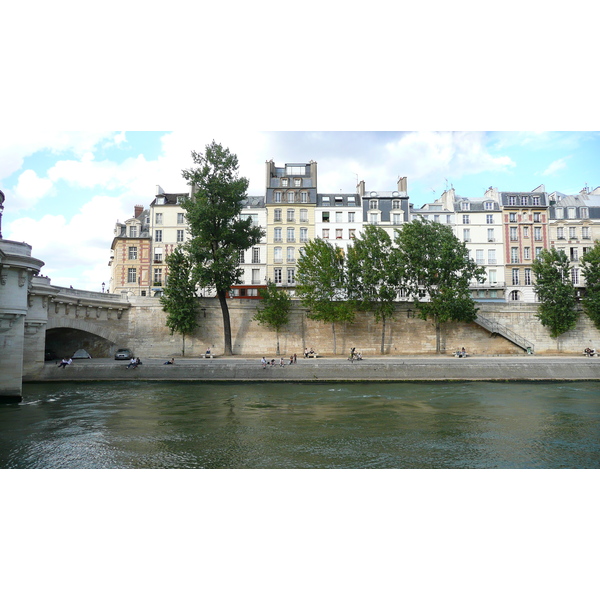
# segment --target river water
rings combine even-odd
[[[5,468],[209,468],[214,469],[385,468],[392,469],[469,468],[499,469],[526,468],[600,468],[600,382],[514,383],[469,382],[465,383],[271,383],[218,384],[191,382],[114,382],[110,383],[24,384],[22,404],[0,406],[0,467]]]

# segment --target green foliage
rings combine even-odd
[[[398,293],[399,274],[392,250],[392,242],[386,231],[379,227],[372,225],[366,225],[361,235],[348,250],[348,254],[346,262],[347,274],[347,291],[351,304],[358,310],[374,312],[376,322],[382,321],[381,353],[385,352],[385,320],[393,316],[396,297]]]
[[[344,257],[341,249],[320,238],[316,238],[306,244],[299,259],[296,280],[296,293],[303,303],[309,310],[308,318],[332,324],[334,354],[336,352],[336,342],[335,323],[351,323],[354,318],[353,308],[347,299],[344,263]]]
[[[472,322],[476,317],[478,311],[469,289],[469,283],[474,279],[479,282],[485,281],[485,269],[478,266],[468,255],[466,244],[457,239],[449,225],[418,219],[404,225],[398,232],[397,247],[394,252],[394,259],[402,277],[402,285],[414,301],[420,317],[424,319],[431,316],[437,324],[452,321]],[[430,302],[419,301],[424,294],[430,297]]]
[[[195,292],[195,284],[192,278],[193,265],[189,256],[179,247],[166,257],[166,262],[168,269],[168,277],[160,301],[164,311],[168,313],[166,323],[172,333],[177,332],[184,336],[193,333],[197,326],[197,300]],[[182,351],[185,355],[185,344]]]
[[[551,337],[555,338],[575,327],[578,319],[576,308],[575,290],[570,278],[570,264],[569,260],[564,252],[552,248],[548,250],[542,250],[539,256],[532,264],[532,270],[536,277],[534,287],[539,303],[537,315],[543,326],[549,328]]]
[[[278,288],[273,282],[269,282],[266,288],[261,291],[262,297],[257,310],[254,320],[268,327],[275,329],[277,336],[277,354],[279,354],[279,333],[282,327],[288,323],[292,300],[289,295],[285,290]]]
[[[207,145],[204,156],[192,151],[193,162],[199,167],[181,172],[184,178],[192,185],[193,195],[182,202],[191,235],[188,247],[195,264],[194,274],[201,287],[211,287],[224,294],[235,284],[240,283],[241,271],[239,267],[239,251],[247,249],[260,241],[263,232],[259,227],[252,225],[251,219],[239,219],[249,182],[246,178],[238,176],[238,157],[214,141]]]
[[[596,328],[600,329],[600,242],[596,241],[592,250],[586,253],[581,260],[582,266],[582,274],[586,282],[586,289],[584,298],[581,300],[586,314],[594,324]]]
[[[224,353],[232,355],[230,318],[226,299],[226,295],[231,286],[241,282],[242,271],[239,267],[239,251],[247,249],[259,242],[263,234],[261,228],[253,225],[250,218],[241,219],[242,202],[245,198],[249,182],[246,178],[238,176],[238,157],[214,141],[207,145],[204,155],[192,151],[192,158],[197,167],[182,172],[183,177],[192,185],[192,197],[182,202],[191,235],[186,247],[194,263],[193,278],[201,287],[216,289],[223,315],[224,337]]]

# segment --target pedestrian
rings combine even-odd
[[[266,370],[267,362],[264,356],[263,356],[261,360],[261,363],[264,370],[265,368]]]
[[[293,361],[295,365],[297,362],[297,357],[296,353],[294,353],[293,357]]]
[[[284,360],[282,356],[280,359],[280,367],[283,367],[284,365]]]

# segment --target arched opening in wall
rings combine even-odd
[[[53,328],[46,331],[45,348],[45,357],[48,359],[70,357],[79,349],[84,349],[94,358],[106,358],[111,357],[115,350],[115,345],[110,341],[100,336],[82,330],[71,328]]]
[[[510,292],[509,299],[512,301],[519,301],[520,297],[520,293],[518,290],[514,290]]]

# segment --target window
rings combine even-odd
[[[452,220],[451,219],[451,215],[446,215],[446,222],[447,224],[451,224]]]
[[[163,214],[161,213],[156,213],[155,216],[155,224],[158,225],[162,225],[163,223]]]
[[[154,255],[154,261],[157,262],[162,262],[163,258],[163,249],[161,248],[155,248]]]
[[[490,290],[489,292],[490,298],[497,298],[497,290]]]
[[[400,200],[392,200],[392,209],[395,210],[400,209]]]
[[[538,212],[537,212],[533,214],[534,218],[534,222],[538,223],[541,222],[541,214]]]
[[[260,283],[260,269],[252,269],[251,274],[251,282],[254,286]]]
[[[524,226],[523,229],[523,234],[524,238],[529,238],[530,230],[529,226]]]
[[[557,239],[564,239],[564,227],[557,227]]]
[[[463,214],[462,217],[462,223],[465,224],[469,224],[470,220],[470,216],[467,214]]]
[[[302,182],[301,178],[294,178],[294,186],[297,187],[301,187]]]
[[[533,196],[532,199],[532,204],[535,206],[539,206],[540,204],[540,197],[538,196]]]
[[[440,215],[436,214],[434,216],[434,222],[440,222]]]
[[[286,164],[286,174],[291,175],[305,175],[305,166],[287,166]]]
[[[342,215],[344,214],[341,212],[336,212],[335,215],[335,221],[336,223],[340,223],[343,222]]]
[[[137,226],[130,226],[130,237],[137,237]]]
[[[392,221],[394,225],[398,225],[402,224],[402,216],[404,216],[400,213],[394,213],[392,216]]]
[[[322,204],[328,206],[330,203],[330,197],[328,196],[323,196],[322,199]]]
[[[537,260],[540,256],[542,249],[541,247],[536,247],[535,250],[535,257]]]
[[[518,240],[517,227],[511,227],[509,228],[510,234],[510,241],[516,241]]]
[[[184,222],[184,213],[177,213],[177,224],[183,224]]]
[[[274,247],[274,262],[277,263],[281,263],[283,262],[282,255],[282,248],[280,247]]]
[[[493,224],[494,222],[494,215],[492,214],[487,214],[486,217],[486,223],[489,224]]]
[[[577,235],[576,234],[576,227],[569,227],[569,238],[572,239],[576,239]]]
[[[136,268],[128,268],[128,272],[127,281],[129,283],[137,283],[137,273]]]
[[[295,248],[293,247],[288,247],[287,250],[287,262],[290,263],[291,263],[295,262]]]
[[[497,274],[496,270],[490,270],[489,273],[488,282],[491,284],[496,284],[497,282]]]
[[[571,279],[573,284],[575,285],[579,284],[579,269],[575,268],[572,268],[571,271]]]
[[[512,247],[511,250],[511,263],[518,263],[518,248],[516,247]]]
[[[462,202],[461,205],[461,210],[466,211],[467,211],[470,209],[470,205],[469,202]]]
[[[481,249],[477,249],[476,252],[476,263],[479,264],[485,264],[484,257],[484,251]]]
[[[281,203],[282,199],[282,193],[277,191],[277,192],[274,193],[274,199],[275,203]]]
[[[519,269],[517,268],[513,268],[512,271],[512,284],[515,285],[519,285]]]
[[[585,239],[590,239],[590,229],[588,226],[584,226],[583,228],[582,226],[582,238]]]
[[[523,252],[524,250],[524,260],[530,260],[530,247],[524,247]]]
[[[244,215],[243,215],[246,219],[250,219],[253,226],[254,225],[255,226],[259,224],[258,221],[258,214],[253,214],[249,213]]]
[[[578,248],[575,247],[571,247],[570,250],[570,260],[574,262],[578,261]]]
[[[274,268],[274,281],[277,285],[282,283],[282,269],[281,267],[278,267]]]
[[[295,241],[295,229],[293,228],[287,228],[287,238],[286,236],[287,242],[290,242],[294,243]]]
[[[308,201],[308,193],[305,191],[304,191],[300,193],[301,198],[301,202],[303,203],[307,203]]]
[[[287,193],[287,199],[288,203],[294,203],[295,192],[291,191]]]
[[[306,228],[300,228],[300,242],[308,242],[308,229]]]
[[[348,215],[348,222],[351,223],[355,222],[355,212],[349,212]]]
[[[282,229],[281,227],[277,227],[275,228],[274,229],[274,237],[273,241],[276,242],[281,242],[282,240]]]
[[[493,210],[493,202],[487,201],[484,204],[484,209],[487,210]]]
[[[489,249],[488,252],[488,264],[496,264],[496,250],[494,249]]]
[[[522,206],[524,206],[528,205],[528,197],[524,196],[522,197],[521,198],[521,202],[520,202]]]
[[[350,229],[349,232],[349,238],[351,239],[355,239],[355,229]]]
[[[542,239],[542,228],[540,227],[534,227],[534,240],[537,241],[541,241]]]
[[[517,204],[517,197],[515,196],[510,196],[509,199],[509,205],[513,206]]]
[[[336,229],[336,239],[342,239],[342,234],[343,230],[341,229]]]
[[[494,234],[494,230],[493,228],[489,228],[487,231],[487,234],[488,242],[493,242],[495,241]]]
[[[289,183],[289,180],[286,178],[282,178],[281,181],[281,186],[284,187],[288,187]]]
[[[137,260],[137,247],[129,247],[128,250],[128,259],[131,260]]]
[[[568,207],[567,212],[568,210],[568,218],[571,219],[575,219],[576,217],[576,211],[575,207]]]
[[[518,214],[510,212],[512,213],[509,213],[509,221],[512,222],[517,222],[517,215]]]
[[[183,242],[184,240],[184,230],[177,230],[177,242]]]
[[[376,200],[369,200],[369,209],[372,210],[376,210],[378,207],[378,201]]]
[[[295,210],[293,209],[288,209],[287,212],[287,222],[294,222],[295,220]]]
[[[519,293],[517,290],[513,290],[510,294],[509,297],[511,301],[518,301],[519,299]]]
[[[295,284],[295,269],[293,268],[287,268],[287,282],[290,286]]]
[[[531,270],[530,268],[526,268],[525,270],[524,268],[524,284],[528,286],[531,285]]]
[[[370,215],[370,224],[376,225],[378,222],[378,215],[377,213],[373,213],[371,214]]]
[[[162,268],[155,268],[154,271],[154,277],[153,281],[155,285],[162,285]]]
[[[322,222],[327,222],[327,224],[330,220],[330,213],[328,212],[323,212],[322,215]]]
[[[256,264],[261,262],[260,261],[260,248],[256,247],[252,247],[252,263]]]
[[[589,212],[587,207],[580,207],[580,216],[582,219],[586,219],[589,218]]]
[[[155,230],[155,242],[162,242],[162,230]]]
[[[322,238],[325,239],[329,239],[329,229],[323,229],[322,232]]]
[[[281,222],[282,218],[282,209],[278,208],[277,208],[275,209],[274,210],[274,222]]]
[[[466,242],[470,242],[470,229],[464,229],[463,232],[463,241]]]
[[[238,260],[238,264],[244,263],[245,261],[245,254],[244,250],[239,250]]]
[[[352,196],[347,198],[347,202],[348,206],[355,206],[355,197]]]

